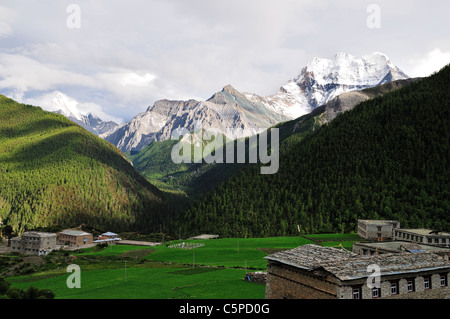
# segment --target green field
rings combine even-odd
[[[232,238],[209,240],[183,241],[174,241],[155,247],[112,245],[100,250],[96,248],[83,249],[69,254],[75,259],[55,269],[18,277],[12,277],[7,279],[13,286],[24,289],[34,286],[40,289],[52,289],[57,299],[253,299],[263,299],[265,292],[265,286],[242,280],[247,272],[265,270],[267,266],[266,255],[284,249],[289,249],[313,242],[301,237],[275,237],[273,238]],[[67,288],[66,281],[70,274],[66,272],[66,266],[71,263],[79,265],[81,270],[81,288]],[[327,240],[324,245],[337,247],[341,241],[346,249],[356,238],[347,235],[315,236],[315,240]],[[205,245],[194,249],[168,248],[168,246],[182,242]]]

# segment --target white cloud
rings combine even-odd
[[[410,76],[415,77],[425,77],[430,75],[434,72],[438,71],[443,67],[450,63],[450,51],[444,53],[441,49],[437,48],[421,56],[417,56],[411,59],[410,63],[412,66],[412,70]]]
[[[66,22],[69,15],[66,10],[69,3],[60,0],[32,1],[2,0],[0,10],[0,35],[0,89],[12,92],[17,96],[33,94],[40,95],[57,90],[63,92],[79,101],[96,103],[113,116],[129,119],[159,99],[207,98],[228,83],[240,90],[265,95],[272,94],[288,80],[298,75],[302,67],[314,57],[330,57],[341,51],[358,56],[376,51],[385,52],[398,66],[408,65],[408,57],[420,47],[442,48],[432,60],[441,60],[449,51],[447,14],[450,9],[450,2],[430,0],[432,4],[417,0],[379,1],[382,11],[382,29],[371,30],[366,27],[368,2],[355,0],[336,1],[294,0],[231,0],[227,1],[209,0],[105,0],[101,1],[77,0],[76,4],[80,6],[81,29],[68,29]],[[425,57],[417,56],[417,73],[426,73],[435,67]],[[412,76],[411,68],[403,71]]]
[[[0,54],[0,88],[4,89],[13,88],[16,90],[24,92],[31,90],[48,90],[61,85],[75,85],[79,84],[96,86],[96,82],[88,76],[71,71],[65,70],[62,66],[42,63],[31,58],[15,54]]]
[[[13,35],[13,30],[12,23],[15,21],[16,17],[16,12],[13,10],[3,6],[0,6],[0,39],[5,38],[7,38]]]

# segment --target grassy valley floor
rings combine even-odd
[[[302,237],[242,238],[231,238],[208,240],[173,241],[160,246],[151,247],[120,245],[112,245],[102,249],[95,247],[72,252],[55,252],[45,258],[50,262],[54,257],[51,269],[27,275],[6,278],[13,286],[24,289],[32,286],[42,289],[51,289],[57,299],[263,299],[265,294],[265,285],[244,281],[245,274],[254,271],[265,271],[267,266],[264,256],[277,251],[297,247],[305,244],[314,243],[338,247],[341,243],[347,249],[351,249],[352,243],[361,239],[355,234],[346,235],[336,234],[334,235],[314,235]],[[71,274],[66,271],[69,264],[79,265],[81,272],[81,288],[67,288],[67,280]],[[194,249],[172,248],[168,246],[183,244],[205,245]]]

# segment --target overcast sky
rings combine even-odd
[[[386,54],[392,62],[410,76],[426,76],[450,62],[450,1],[424,0],[384,1],[341,0],[337,1],[261,0],[72,0],[2,0],[0,4],[0,92],[21,101],[37,100],[46,94],[59,91],[90,107],[103,118],[126,122],[159,99],[206,99],[229,83],[240,91],[252,92],[265,96],[276,93],[281,85],[298,75],[303,67],[314,57],[331,58],[338,52],[346,52],[358,57],[376,51]]]

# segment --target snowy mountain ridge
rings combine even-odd
[[[265,98],[265,102],[268,107],[272,107],[275,111],[283,113],[294,118],[310,113],[315,108],[325,104],[337,96],[343,93],[364,89],[384,84],[392,81],[410,78],[393,64],[385,54],[377,52],[357,58],[350,54],[341,52],[336,54],[333,59],[319,58],[315,58],[304,67],[299,75],[282,86],[277,94]]]
[[[27,103],[35,105],[40,105],[44,110],[60,114],[66,117],[94,134],[99,135],[116,128],[119,125],[113,121],[104,121],[97,115],[85,110],[93,107],[93,105],[80,103],[76,100],[59,91],[55,91],[36,98],[27,100]]]

